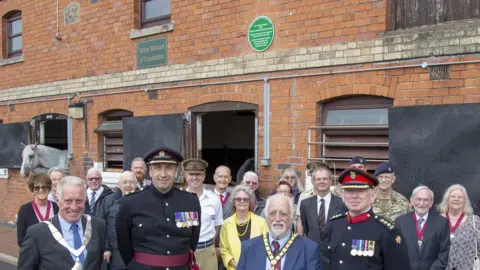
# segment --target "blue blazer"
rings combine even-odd
[[[320,270],[320,248],[318,244],[311,240],[303,237],[298,236],[297,238],[288,250],[285,259],[285,263],[282,270]],[[266,265],[267,255],[264,247],[263,236],[259,236],[243,242],[242,243],[241,254],[236,270],[266,270]]]

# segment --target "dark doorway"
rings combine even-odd
[[[67,120],[50,120],[43,122],[43,134],[44,134],[43,138],[44,142],[41,144],[61,150],[68,150],[67,125]]]
[[[32,132],[32,143],[36,143],[44,145],[55,148],[61,150],[68,150],[68,116],[61,114],[52,113],[50,114],[44,114],[37,116],[33,118],[34,124]]]
[[[255,111],[249,110],[242,110],[238,111],[226,111],[208,112],[201,115],[201,158],[205,160],[209,163],[205,183],[210,184],[214,184],[213,177],[216,167],[222,165],[226,165],[231,169],[232,175],[232,181],[237,181],[237,173],[239,168],[249,159],[255,159],[255,122],[256,116]]]

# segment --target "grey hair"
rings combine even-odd
[[[84,196],[86,199],[86,191],[87,189],[86,182],[82,179],[78,177],[74,176],[64,176],[60,181],[57,187],[57,194],[56,192],[59,201],[63,200],[63,189],[65,186],[69,186],[82,187],[84,190]]]
[[[237,194],[241,191],[245,192],[248,195],[250,202],[251,203],[255,201],[255,196],[253,192],[248,186],[242,185],[237,185],[232,191],[229,200],[231,204],[232,210],[235,214],[236,211],[235,204],[234,200]]]
[[[130,171],[125,171],[121,173],[119,177],[119,182],[123,180],[125,176],[129,175],[133,176],[133,177],[136,182],[136,178],[134,173]]]
[[[286,200],[288,200],[290,212],[290,217],[293,221],[295,215],[294,208],[293,200],[285,195],[277,193],[271,196],[267,199],[264,211],[266,217],[267,216],[268,216],[270,205],[272,200],[277,197],[280,197]]]
[[[428,187],[424,185],[421,185],[417,187],[412,191],[412,194],[411,199],[413,199],[417,193],[423,190],[428,190],[431,195],[432,203],[434,200],[434,194],[432,190]]]
[[[133,159],[131,163],[131,165],[132,167],[134,163],[138,161],[141,161],[144,165],[145,169],[147,167],[146,164],[145,160],[141,157],[137,157]]]
[[[448,204],[448,200],[451,193],[455,190],[459,190],[463,192],[465,197],[464,196],[465,202],[463,212],[464,214],[468,215],[473,214],[473,208],[470,200],[465,187],[459,184],[454,184],[447,188],[447,189],[443,196],[441,203],[438,206],[438,210],[440,214],[444,214],[448,212],[449,209]]]
[[[102,178],[102,174],[100,170],[96,168],[93,167],[88,170],[86,175],[88,175],[92,173],[96,173],[100,175],[101,179]]]
[[[248,176],[252,176],[256,178],[256,179],[258,183],[258,176],[255,172],[251,171],[247,171],[244,175],[242,181],[245,181]]]
[[[289,167],[283,171],[282,176],[278,182],[277,183],[282,180],[284,176],[287,172],[293,172],[296,178],[296,186],[300,193],[304,191],[304,187],[301,182],[300,179],[300,178],[297,174],[295,169],[293,167]]]
[[[48,174],[50,177],[51,173],[55,172],[59,172],[62,173],[63,177],[64,176],[66,175],[66,171],[63,168],[56,166],[51,168],[48,170]]]

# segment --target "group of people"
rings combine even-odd
[[[260,197],[258,175],[253,171],[246,172],[230,193],[228,188],[231,183],[231,170],[226,166],[219,166],[214,173],[215,189],[209,190],[204,185],[208,163],[201,159],[184,159],[177,151],[163,147],[132,161],[131,170],[121,173],[116,191],[103,184],[101,172],[94,168],[88,170],[85,180],[74,176],[68,176],[59,168],[51,168],[48,174],[30,174],[28,182],[29,189],[33,194],[33,200],[20,207],[17,220],[17,232],[20,252],[18,269],[115,269],[213,269],[270,269],[274,270],[311,269],[359,269],[412,270],[435,269],[462,270],[472,269],[477,253],[479,217],[475,216],[465,188],[460,185],[452,185],[445,193],[437,209],[433,209],[434,194],[427,186],[419,186],[413,191],[410,200],[393,190],[392,186],[396,179],[392,166],[387,163],[380,164],[371,175],[367,170],[367,161],[362,157],[353,157],[348,168],[338,176],[338,184],[334,185],[333,176],[328,165],[320,162],[310,162],[306,167],[313,188],[306,191],[295,168],[289,168],[284,171],[267,199]],[[187,188],[176,188],[173,183],[181,165]],[[147,179],[147,170],[151,180]]]

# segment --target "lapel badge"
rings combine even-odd
[[[355,180],[356,176],[356,173],[352,171],[351,173],[350,171],[350,178],[353,180]]]
[[[398,235],[395,239],[395,241],[398,243],[396,244],[401,244],[401,237],[399,236]]]

